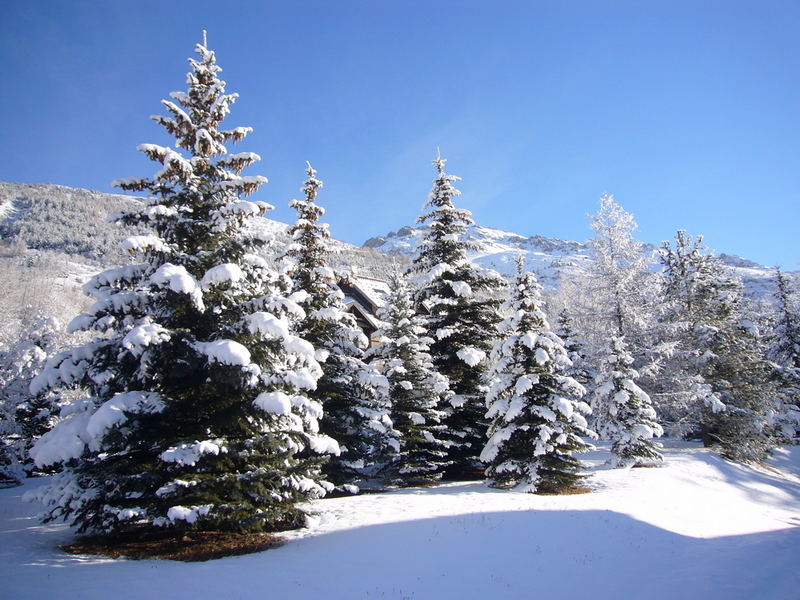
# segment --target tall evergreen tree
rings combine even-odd
[[[492,487],[548,492],[568,489],[580,480],[580,463],[572,454],[592,449],[580,436],[595,437],[583,415],[590,412],[588,405],[580,400],[585,390],[578,382],[563,373],[570,363],[562,340],[552,332],[541,308],[540,287],[531,273],[523,273],[521,260],[507,307],[510,316],[501,324],[502,336],[492,351],[491,386],[486,397],[487,417],[491,419],[488,442],[481,453],[481,460],[488,464],[486,474]]]
[[[312,396],[323,404],[324,414],[320,426],[322,432],[337,440],[342,452],[325,466],[325,472],[330,481],[344,490],[355,491],[354,485],[376,473],[392,447],[397,447],[396,434],[389,417],[388,380],[362,360],[368,341],[344,306],[344,296],[337,284],[338,278],[327,262],[330,252],[328,226],[318,222],[325,210],[315,202],[323,182],[316,178],[316,172],[308,163],[307,176],[302,189],[304,200],[292,200],[290,206],[297,211],[297,220],[290,230],[293,241],[285,255],[291,264],[288,270],[307,316],[298,325],[298,332],[323,353],[323,374]]]
[[[625,467],[649,464],[661,461],[662,457],[658,450],[659,446],[652,438],[662,436],[663,430],[656,419],[656,413],[651,404],[650,398],[636,383],[639,374],[631,367],[633,359],[627,349],[624,338],[612,337],[603,366],[597,377],[591,405],[593,413],[601,415],[595,421],[595,429],[601,438],[612,441],[612,464]]]
[[[95,332],[94,340],[54,356],[32,384],[32,391],[61,386],[83,386],[89,394],[62,410],[63,421],[42,437],[31,452],[39,465],[62,461],[67,468],[36,495],[49,507],[47,520],[66,519],[81,531],[113,532],[157,528],[178,534],[190,530],[261,531],[300,525],[305,519],[298,502],[322,495],[330,486],[318,475],[323,453],[336,451],[336,442],[317,432],[321,406],[307,396],[321,373],[312,345],[289,332],[291,321],[304,315],[302,309],[288,296],[290,284],[255,253],[263,244],[247,232],[247,224],[270,206],[241,199],[267,180],[259,176],[240,176],[241,170],[260,158],[249,152],[229,154],[224,144],[244,139],[249,127],[219,128],[237,94],[226,94],[213,51],[198,43],[187,80],[188,89],[162,102],[171,116],[152,117],[176,139],[177,150],[148,143],[137,147],[161,168],[152,178],[131,178],[114,182],[123,189],[149,192],[141,209],[116,216],[119,222],[150,228],[152,233],[128,238],[124,245],[144,260],[96,274],[84,288],[96,300],[87,313],[74,318],[69,329]]]
[[[795,292],[791,288],[789,280],[780,268],[775,268],[775,275],[776,288],[775,293],[776,306],[775,325],[772,335],[772,342],[770,352],[770,358],[780,365],[789,369],[800,370],[800,307],[797,302]]]
[[[773,378],[777,388],[779,399],[779,408],[778,423],[783,435],[787,440],[795,437],[800,429],[800,310],[787,276],[777,267],[775,271],[776,284],[774,324],[770,337],[768,357],[775,363]]]
[[[779,440],[774,425],[776,391],[771,379],[772,367],[765,358],[765,349],[757,328],[739,312],[742,297],[741,284],[728,275],[718,260],[703,247],[701,236],[694,240],[683,231],[678,231],[674,249],[666,242],[660,253],[664,268],[664,335],[671,344],[669,359],[661,378],[661,405],[684,425],[684,431],[698,428],[706,445],[718,445],[725,455],[736,460],[758,461],[764,458]]]
[[[673,434],[684,435],[699,432],[705,418],[724,410],[724,406],[710,384],[704,377],[710,353],[708,334],[718,325],[731,317],[734,311],[733,299],[734,287],[733,282],[723,277],[719,267],[702,243],[702,235],[694,239],[682,230],[676,233],[674,247],[665,241],[659,252],[662,267],[662,302],[658,319],[658,344],[661,357],[661,367],[655,382],[654,404],[663,424],[668,422]]]
[[[426,333],[432,340],[430,351],[435,369],[448,378],[453,392],[445,421],[449,445],[450,476],[457,477],[469,476],[479,468],[479,452],[483,446],[488,425],[484,415],[483,401],[487,391],[485,376],[488,365],[486,359],[497,336],[497,326],[501,318],[498,310],[500,302],[495,296],[505,284],[494,271],[482,269],[470,263],[466,256],[471,244],[463,239],[468,225],[473,224],[470,211],[454,207],[453,198],[461,193],[452,185],[461,178],[445,173],[445,160],[438,157],[432,162],[438,172],[425,207],[431,209],[419,217],[417,222],[428,223],[428,228],[418,248],[418,253],[408,271],[417,274],[418,288],[415,299],[419,311],[426,315]]]
[[[435,370],[428,352],[431,339],[424,336],[422,317],[415,312],[411,293],[406,281],[396,272],[390,280],[391,293],[386,304],[377,312],[382,324],[378,331],[379,343],[368,351],[368,355],[379,367],[380,372],[387,377],[390,385],[391,419],[400,436],[398,449],[387,469],[393,482],[400,485],[417,485],[440,480],[446,465],[446,445],[442,438],[444,427],[441,423],[443,414],[440,408],[451,396],[447,379]]]
[[[595,373],[599,371],[605,358],[604,354],[610,337],[625,337],[635,361],[635,367],[644,375],[648,375],[655,361],[650,329],[654,319],[655,306],[658,302],[656,295],[656,280],[648,269],[651,260],[642,243],[633,238],[638,226],[633,216],[616,203],[613,196],[606,194],[600,198],[600,209],[591,218],[590,226],[595,235],[588,241],[591,257],[581,282],[581,294],[574,301],[574,310],[581,315],[587,344],[585,357]],[[585,383],[591,388],[594,384],[591,380]]]

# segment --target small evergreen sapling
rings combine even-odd
[[[490,486],[533,492],[555,492],[568,490],[580,480],[580,463],[572,454],[592,449],[580,436],[596,437],[589,429],[584,415],[590,412],[590,407],[580,400],[585,389],[572,378],[564,374],[570,363],[562,340],[552,332],[541,308],[540,287],[531,273],[523,273],[521,261],[507,306],[510,315],[501,325],[502,336],[492,351],[491,385],[486,397],[487,417],[491,419],[489,438],[481,454],[481,460],[487,464],[486,473]]]
[[[453,394],[446,412],[445,424],[451,465],[447,473],[454,477],[469,477],[480,467],[479,454],[484,442],[488,424],[484,415],[483,401],[487,390],[485,376],[488,366],[487,357],[497,336],[497,326],[501,319],[498,309],[500,301],[495,297],[506,284],[498,274],[471,264],[467,258],[467,251],[473,246],[463,239],[467,226],[473,223],[469,211],[456,208],[452,199],[461,193],[452,185],[461,178],[445,173],[445,160],[438,157],[432,162],[438,172],[426,205],[429,210],[418,218],[419,223],[428,223],[428,228],[418,248],[418,254],[409,268],[409,274],[416,274],[417,289],[415,299],[418,311],[425,316],[426,335],[432,339],[430,351],[435,369],[449,380]]]
[[[29,477],[36,470],[29,455],[30,450],[36,441],[53,427],[57,421],[61,402],[61,396],[48,390],[38,394],[31,394],[30,384],[44,367],[48,356],[56,352],[60,345],[63,326],[54,317],[47,317],[40,313],[33,317],[18,339],[0,359],[0,404],[6,405],[10,420],[15,421],[15,426],[11,426],[15,433],[12,438],[6,438],[16,461]]]
[[[293,241],[286,254],[295,292],[307,316],[298,323],[298,333],[317,347],[322,361],[323,374],[312,395],[325,408],[320,430],[339,442],[341,453],[328,462],[324,471],[329,480],[342,490],[357,491],[357,483],[375,475],[385,461],[390,450],[397,447],[397,435],[389,417],[388,380],[362,360],[368,341],[356,324],[354,317],[345,310],[343,293],[337,284],[337,276],[327,263],[330,252],[328,226],[318,222],[325,210],[316,203],[318,191],[324,183],[316,177],[316,172],[308,163],[307,176],[302,189],[304,200],[292,200],[290,206],[297,211],[297,220],[290,230]]]
[[[595,421],[595,429],[601,438],[612,441],[612,465],[626,467],[646,465],[660,462],[663,458],[658,450],[659,446],[652,438],[663,435],[663,430],[658,423],[648,395],[635,383],[638,373],[631,367],[633,360],[622,337],[612,337],[602,369],[598,374],[591,403],[593,414],[600,415]]]
[[[593,378],[591,373],[588,368],[586,353],[583,342],[580,338],[578,333],[574,327],[569,311],[565,308],[559,312],[556,331],[555,332],[563,341],[569,358],[572,365],[568,370],[568,374],[574,378],[582,385],[586,386]]]
[[[424,335],[425,329],[420,315],[415,314],[412,295],[405,280],[395,273],[390,280],[391,293],[386,304],[377,312],[382,324],[377,333],[380,342],[368,351],[368,356],[388,379],[391,399],[391,419],[400,436],[398,449],[387,467],[387,471],[392,482],[399,485],[419,485],[440,480],[447,464],[446,443],[441,439],[444,427],[441,423],[443,416],[440,408],[449,398],[450,393],[446,377],[435,371],[428,351],[431,340]]]
[[[82,532],[112,533],[155,529],[179,535],[188,530],[265,531],[302,525],[305,515],[297,503],[323,495],[331,486],[318,473],[324,454],[337,451],[335,441],[317,432],[321,406],[307,396],[321,373],[311,344],[290,333],[291,322],[305,314],[289,294],[289,283],[256,254],[264,242],[248,233],[248,223],[270,207],[241,199],[267,180],[259,176],[240,176],[241,170],[260,158],[251,152],[228,154],[225,143],[242,140],[251,128],[219,129],[237,95],[226,93],[213,52],[200,43],[187,80],[188,89],[162,102],[171,115],[152,117],[176,139],[177,149],[147,143],[138,148],[160,166],[153,178],[133,178],[115,182],[124,189],[149,192],[140,209],[117,216],[120,222],[150,228],[152,234],[129,237],[123,245],[144,260],[96,274],[83,289],[96,300],[87,313],[74,318],[69,329],[94,332],[95,339],[53,357],[32,384],[32,391],[71,386],[84,388],[89,394],[62,409],[63,420],[35,444],[32,453],[38,465],[62,462],[66,469],[33,495],[48,506],[46,520],[67,519]]]
[[[7,404],[0,403],[0,488],[13,487],[21,484],[21,481],[24,476],[24,472],[16,456],[13,446],[19,437],[19,428]]]

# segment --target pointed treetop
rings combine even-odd
[[[207,32],[204,28],[204,30],[202,30],[203,40],[202,42],[203,46],[207,48]]]
[[[440,174],[443,173],[445,164],[447,161],[446,159],[442,159],[440,149],[437,145],[437,155],[436,160],[432,161],[437,170]]]
[[[311,165],[310,161],[306,161],[307,166],[306,173],[308,176],[300,190],[305,194],[307,201],[313,202],[316,198],[318,189],[323,187],[323,182],[315,177],[317,172]]]
[[[516,270],[518,278],[522,277],[524,273],[524,258],[522,254],[518,253],[515,258]]]

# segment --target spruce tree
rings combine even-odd
[[[325,473],[331,482],[345,491],[357,491],[357,483],[373,476],[387,458],[387,454],[398,442],[389,415],[388,380],[363,360],[368,341],[356,324],[353,316],[345,311],[343,294],[337,283],[339,278],[327,262],[330,254],[328,226],[318,222],[325,210],[317,204],[318,191],[324,184],[316,176],[316,171],[308,164],[307,177],[301,189],[305,199],[292,201],[290,206],[297,211],[297,220],[290,230],[293,241],[286,253],[295,291],[307,316],[298,324],[298,332],[321,351],[323,375],[312,395],[323,405],[324,413],[320,426],[321,431],[337,441],[342,452],[325,465]]]
[[[565,307],[559,313],[555,333],[561,338],[564,343],[571,366],[568,370],[568,374],[582,385],[586,386],[593,378],[588,366],[586,352],[583,341],[575,328],[570,313]]]
[[[18,339],[0,359],[0,402],[6,406],[11,420],[16,422],[14,438],[7,440],[17,462],[28,476],[36,470],[28,453],[36,440],[54,426],[58,417],[61,399],[59,395],[49,391],[36,394],[30,392],[30,383],[45,365],[46,359],[58,349],[63,326],[54,318],[39,313],[30,320]]]
[[[656,419],[656,413],[651,404],[650,398],[636,383],[639,374],[631,367],[633,360],[622,337],[612,337],[602,369],[597,376],[591,404],[593,414],[600,415],[595,420],[595,430],[601,438],[612,441],[612,465],[626,467],[644,465],[660,462],[663,458],[658,450],[659,446],[652,438],[662,436],[663,430]]]
[[[564,374],[570,363],[562,340],[551,331],[541,305],[540,287],[532,273],[523,273],[521,260],[506,308],[510,315],[501,325],[502,336],[492,350],[491,386],[486,397],[487,417],[491,419],[489,438],[481,454],[481,460],[488,464],[486,474],[491,486],[534,492],[555,492],[569,489],[580,480],[580,463],[572,454],[592,449],[580,436],[595,437],[583,415],[590,412],[588,405],[580,400],[586,390],[576,381]]]
[[[470,211],[454,207],[453,199],[461,193],[452,185],[461,179],[444,171],[446,161],[438,156],[433,162],[438,173],[425,206],[429,210],[418,218],[418,223],[428,223],[428,228],[418,247],[418,253],[409,269],[409,274],[417,274],[416,282],[418,287],[415,298],[418,311],[426,316],[426,335],[432,339],[430,351],[435,369],[449,380],[453,394],[447,407],[445,423],[449,450],[448,460],[452,463],[447,473],[453,477],[472,476],[479,468],[479,453],[484,444],[488,424],[484,415],[483,401],[487,390],[485,376],[488,366],[487,357],[497,336],[497,327],[501,319],[498,309],[500,301],[495,297],[505,284],[497,273],[469,263],[466,252],[474,247],[464,239],[467,226],[473,224]]]
[[[395,272],[390,280],[391,293],[385,305],[377,312],[382,324],[377,333],[380,342],[368,351],[368,356],[388,379],[391,402],[391,419],[400,436],[398,449],[387,468],[388,475],[393,483],[406,486],[430,483],[440,479],[446,466],[446,443],[441,439],[444,427],[441,423],[443,414],[440,408],[449,398],[450,393],[447,378],[435,371],[428,351],[431,340],[424,335],[423,318],[415,313],[411,291],[403,278]]]
[[[681,229],[676,233],[674,247],[665,241],[658,254],[663,267],[661,274],[662,301],[658,317],[657,343],[661,357],[660,371],[655,379],[653,401],[662,423],[668,424],[672,434],[683,436],[700,432],[704,418],[724,410],[724,406],[704,375],[710,354],[708,334],[733,314],[733,284],[720,276],[720,270],[713,257],[702,244],[702,235],[694,239]]]
[[[776,287],[775,291],[776,309],[774,330],[771,335],[772,340],[770,352],[770,358],[777,363],[785,368],[800,371],[800,309],[794,292],[787,277],[779,268],[775,268],[775,281]]]
[[[22,467],[17,459],[14,449],[14,445],[20,436],[19,428],[9,407],[6,403],[0,403],[0,489],[20,485],[24,474]]]
[[[213,51],[198,43],[187,81],[188,89],[162,102],[170,115],[152,117],[175,138],[176,149],[146,143],[137,148],[160,166],[153,178],[130,178],[115,182],[121,189],[148,192],[139,210],[117,215],[117,222],[149,228],[151,234],[129,237],[123,245],[144,260],[96,274],[84,288],[96,300],[87,313],[74,318],[69,329],[94,332],[94,340],[53,357],[32,385],[33,391],[57,386],[80,386],[89,394],[61,410],[64,420],[39,440],[32,452],[39,465],[62,461],[66,470],[36,494],[49,508],[47,520],[66,519],[83,531],[111,533],[155,529],[179,535],[188,530],[260,531],[299,526],[305,519],[298,502],[323,495],[330,486],[318,475],[324,452],[336,452],[336,442],[318,433],[319,403],[307,397],[321,372],[310,343],[290,333],[291,322],[304,314],[290,296],[288,279],[279,275],[256,253],[264,244],[248,232],[248,223],[270,206],[241,199],[267,180],[239,173],[260,157],[250,152],[229,154],[225,144],[244,139],[249,127],[219,128],[237,94],[226,94]]]
[[[783,437],[788,441],[797,441],[797,432],[800,432],[800,316],[796,299],[787,276],[777,267],[775,271],[776,287],[776,304],[773,319],[774,323],[769,338],[769,346],[768,357],[774,362],[773,379],[777,388],[779,406],[777,423]]]
[[[694,240],[683,231],[677,231],[674,248],[665,243],[660,253],[664,268],[664,311],[661,323],[669,351],[660,379],[661,406],[682,424],[684,433],[699,432],[705,444],[718,446],[724,455],[735,460],[762,461],[779,441],[773,419],[777,411],[775,386],[771,378],[773,368],[766,358],[762,336],[752,321],[741,314],[742,285],[729,275],[716,257],[705,250],[700,235]]]

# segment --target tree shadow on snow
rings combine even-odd
[[[103,561],[83,563],[50,554],[44,556],[30,548],[15,557],[3,552],[0,577],[13,598],[40,597],[48,590],[57,597],[106,598],[162,597],[167,598],[281,598],[304,599],[407,598],[444,600],[542,598],[605,600],[610,598],[689,600],[788,600],[796,597],[800,579],[795,560],[800,556],[800,528],[755,534],[702,539],[680,535],[611,511],[540,510],[478,513],[370,526],[307,537],[263,553],[192,564],[157,561]]]

